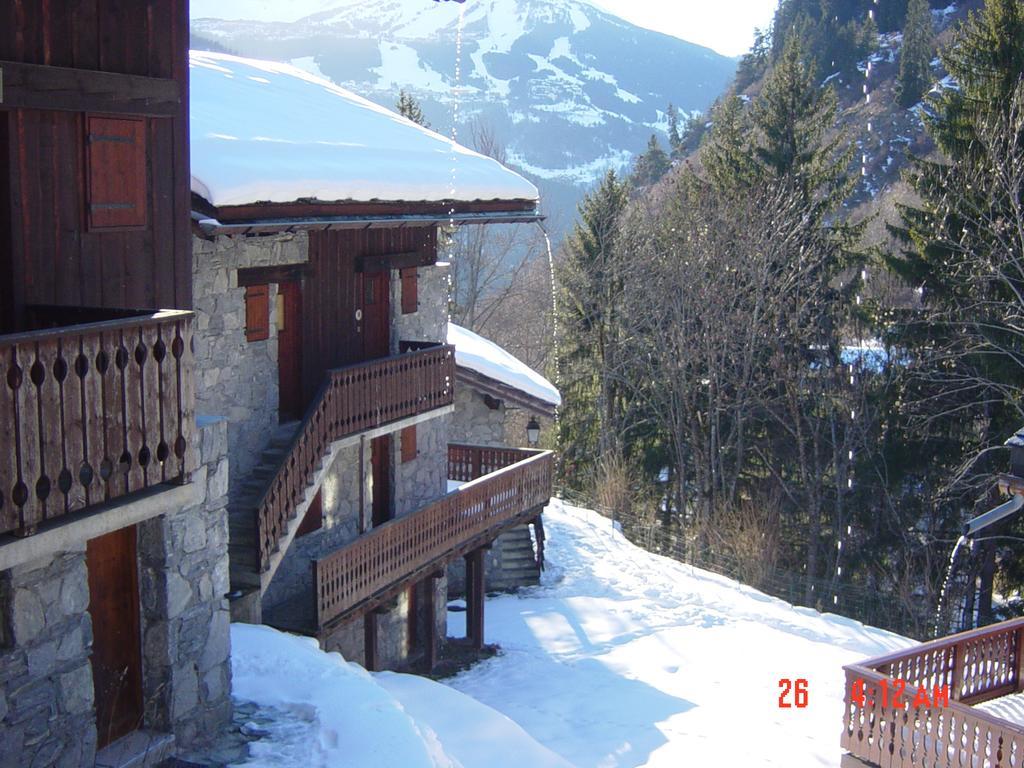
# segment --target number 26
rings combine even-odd
[[[781,678],[778,683],[781,690],[779,697],[779,708],[806,708],[808,705],[808,680],[800,678],[793,681],[788,678]],[[786,700],[792,691],[792,703]]]

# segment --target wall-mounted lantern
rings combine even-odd
[[[531,417],[526,427],[528,446],[537,446],[539,442],[540,432],[540,425],[535,417]]]

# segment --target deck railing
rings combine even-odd
[[[31,534],[40,523],[159,484],[186,478],[194,466],[194,409],[192,312],[164,311],[134,317],[0,336],[0,533]]]
[[[454,400],[454,348],[447,345],[437,345],[425,349],[331,370],[325,383],[305,415],[297,434],[256,510],[260,569],[266,572],[291,519],[295,518],[298,505],[333,441],[452,404]]]
[[[438,568],[470,546],[496,536],[504,530],[535,515],[551,497],[553,454],[549,451],[528,451],[528,457],[470,482],[415,512],[388,522],[314,564],[317,617],[317,628],[321,629],[329,622],[352,613],[394,587],[405,583],[426,570]]]
[[[525,459],[538,453],[534,450],[500,447],[493,447],[458,444],[448,444],[448,467],[447,476],[450,481],[468,482]]]
[[[841,745],[852,755],[871,764],[888,768],[947,766],[986,768],[1024,766],[1024,728],[970,705],[1022,691],[1022,654],[1024,650],[1024,619],[1017,619],[926,643],[898,652],[844,667],[846,678],[844,725]],[[916,707],[911,704],[920,693],[929,702]],[[943,694],[948,691],[948,704]]]

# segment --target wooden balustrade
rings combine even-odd
[[[317,626],[320,630],[329,622],[351,614],[390,589],[403,584],[425,570],[436,568],[473,546],[495,537],[504,530],[532,518],[551,497],[553,456],[549,451],[538,451],[517,462],[470,482],[416,512],[388,522],[314,564],[317,617]]]
[[[32,534],[38,524],[168,481],[184,481],[195,466],[192,312],[164,311],[127,318],[0,336],[0,533]]]
[[[260,569],[266,571],[290,520],[294,519],[298,505],[333,441],[452,404],[454,400],[454,348],[447,345],[437,345],[429,348],[332,370],[305,416],[295,438],[256,510]]]
[[[464,482],[471,481],[539,453],[535,450],[500,447],[492,447],[458,444],[448,444],[448,480]]]
[[[917,766],[1024,767],[1024,728],[970,705],[1024,690],[1022,683],[1022,652],[1024,640],[1024,619],[1018,619],[929,642],[909,649],[844,667],[846,678],[844,721],[841,745],[854,756],[875,765],[896,768]],[[920,689],[927,698],[931,706],[911,706]],[[894,697],[895,681],[906,681],[902,697]],[[948,689],[949,702],[936,702],[936,691]]]

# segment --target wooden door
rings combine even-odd
[[[371,493],[372,513],[372,522],[374,527],[378,526],[392,518],[391,495],[390,490],[391,458],[391,438],[389,434],[371,440],[371,465],[372,487]]]
[[[363,273],[363,360],[390,356],[390,270]]]
[[[136,545],[136,526],[130,526],[87,542],[86,557],[90,598],[89,610],[92,622],[93,644],[91,659],[95,694],[98,746],[101,747],[142,726],[142,671]]]
[[[302,307],[301,286],[299,282],[284,282],[278,284],[279,301],[281,305],[278,327],[279,408],[279,419],[283,422],[302,418],[305,405],[302,394]]]

